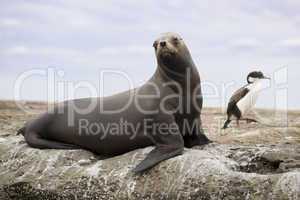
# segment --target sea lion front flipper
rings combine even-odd
[[[184,147],[184,141],[175,122],[170,123],[172,116],[168,117],[169,124],[168,122],[167,124],[171,126],[167,126],[168,128],[164,130],[160,130],[156,129],[152,134],[148,135],[149,137],[154,143],[156,145],[154,149],[147,155],[145,159],[134,168],[133,171],[135,173],[141,172],[154,166],[160,162],[178,155],[182,154]],[[166,122],[165,120],[158,122],[161,124]]]
[[[150,168],[154,166],[160,162],[178,155],[182,154],[183,148],[175,148],[171,146],[157,146],[156,148],[151,151],[143,161],[136,166],[133,170],[134,173],[138,173]]]

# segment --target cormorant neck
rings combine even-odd
[[[248,84],[252,84],[256,82],[258,82],[262,79],[259,78],[257,78],[249,77],[248,75],[247,80]]]

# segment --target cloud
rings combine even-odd
[[[291,38],[284,40],[280,42],[279,41],[279,46],[290,48],[296,48],[300,47],[300,37],[298,38]]]
[[[68,7],[57,4],[45,3],[25,1],[25,2],[14,3],[10,3],[4,4],[3,14],[0,14],[0,18],[4,18],[0,21],[4,21],[7,24],[16,24],[21,25],[20,21],[24,22],[25,20],[27,23],[27,28],[37,28],[42,27],[49,28],[54,27],[58,28],[59,27],[64,29],[69,27],[76,28],[81,28],[93,26],[95,22],[90,13],[84,12],[78,8],[76,9],[69,9]],[[6,15],[13,15],[14,17],[13,19],[11,18],[6,19]]]
[[[6,27],[14,27],[20,25],[21,23],[18,19],[10,18],[4,18],[0,19],[0,28],[1,26]]]
[[[15,46],[7,48],[3,48],[0,50],[0,54],[9,56],[24,55],[24,56],[29,55],[52,56],[65,57],[82,56],[95,55],[93,56],[100,55],[120,55],[118,54],[127,55],[132,54],[137,55],[141,55],[150,54],[153,52],[153,48],[151,46],[141,45],[116,46],[110,46],[101,48],[93,52],[87,52],[80,50],[66,48],[48,47],[28,47],[20,45],[19,46]]]
[[[143,45],[129,45],[127,46],[119,46],[105,47],[101,48],[96,51],[97,54],[108,55],[128,54],[138,54],[136,55],[145,54],[149,54],[153,52],[153,49],[148,45],[149,46]]]
[[[262,46],[262,43],[256,39],[254,38],[241,38],[231,41],[230,45],[234,47],[243,48],[256,48]]]
[[[14,46],[16,47],[12,47],[7,49],[2,49],[0,52],[2,54],[13,56],[16,55],[25,55],[29,53],[30,51],[27,47],[23,46]]]

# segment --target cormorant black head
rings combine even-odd
[[[264,76],[264,74],[260,71],[252,71],[254,72],[250,72],[247,77],[247,81],[248,83],[252,83],[256,80],[263,79],[271,79],[268,77]]]

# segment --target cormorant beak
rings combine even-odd
[[[269,77],[264,76],[263,79],[267,79],[271,80],[271,78]]]

